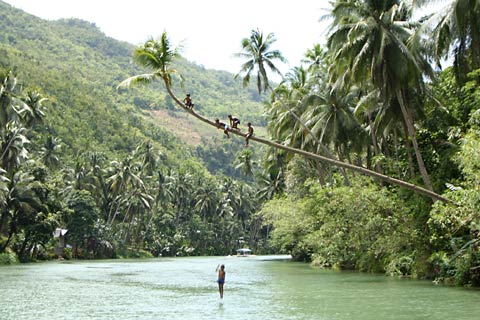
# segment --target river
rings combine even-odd
[[[61,261],[0,267],[0,319],[16,320],[29,319],[237,319],[241,320],[256,319],[323,319],[327,320],[418,319],[453,320],[480,319],[480,290],[435,285],[429,281],[403,279],[353,272],[339,272],[312,268],[306,264],[259,256],[245,258],[227,257],[162,258],[145,260]],[[216,280],[215,267],[221,263],[225,264],[226,278],[224,301],[220,302]]]

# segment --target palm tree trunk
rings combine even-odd
[[[325,186],[325,177],[323,169],[320,161],[316,160],[317,161],[314,161],[316,169],[318,173],[319,182],[321,186]]]
[[[404,133],[405,138],[405,144],[407,159],[409,166],[409,178],[411,178],[415,176],[415,172],[413,163],[413,159],[411,153],[411,147],[410,140],[408,132],[408,129],[406,124],[405,121],[401,121]]]
[[[366,168],[370,170],[371,170],[372,166],[372,156],[371,147],[369,146],[367,146],[366,153]]]
[[[374,124],[372,120],[372,116],[371,112],[368,112],[368,121],[370,129],[370,134],[372,141],[372,142],[374,149],[374,153],[377,158],[381,154],[376,135],[376,132]],[[375,163],[375,170],[380,173],[382,173],[382,169],[377,160]]]
[[[479,33],[480,29],[479,18],[477,14],[473,13],[472,14],[472,26],[471,35],[471,54],[472,66],[471,70],[475,70],[479,68],[480,68],[480,44]],[[478,6],[478,1],[477,4]]]
[[[414,149],[416,155],[418,166],[424,182],[428,190],[433,191],[433,189],[421,154],[416,137],[415,130],[413,124],[413,120],[405,103],[403,96],[403,92],[398,88],[396,91],[397,96],[405,121],[409,134],[411,138]]]
[[[6,242],[5,243],[1,251],[0,252],[5,252],[5,251],[9,244],[13,235],[13,233],[14,232],[10,231]]]
[[[398,130],[394,129],[393,134],[394,143],[395,159],[398,164],[399,153],[398,142],[398,138],[397,131]],[[401,177],[401,173],[400,166],[397,165],[397,176],[400,177]]]
[[[3,231],[4,226],[8,225],[7,224],[6,222],[7,213],[3,210],[1,210],[0,213],[0,235],[2,234],[4,230]]]
[[[343,156],[340,145],[339,145],[336,147],[339,161],[343,163]],[[350,182],[347,174],[344,169],[343,171],[342,169],[342,174],[344,178],[346,187],[347,186],[350,186]]]
[[[410,183],[384,175],[368,169],[349,164],[330,158],[299,149],[289,147],[254,135],[249,139],[277,149],[280,149],[312,159],[324,162],[338,167],[343,168],[379,179],[389,183],[403,187],[413,191],[430,197],[434,200],[439,200],[446,203],[452,203],[452,201],[432,191]],[[201,121],[211,125],[211,126],[216,127],[215,123],[205,118],[189,109],[173,94],[167,77],[165,75],[164,80],[168,93],[177,104],[189,113]],[[243,137],[243,133],[234,130],[230,133]]]

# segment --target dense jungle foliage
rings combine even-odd
[[[241,83],[228,73],[204,70],[181,59],[174,60],[174,67],[187,77],[186,88],[201,99],[197,111],[210,118],[244,110],[225,108],[225,95],[214,96],[223,89],[230,94],[229,102],[252,106],[249,120],[260,127],[264,123],[273,141],[419,185],[450,200],[437,202],[416,192],[317,161],[256,144],[246,149],[238,138],[225,139],[219,130],[203,127],[201,142],[195,149],[187,146],[175,135],[179,125],[169,130],[156,126],[155,111],[167,110],[181,119],[183,127],[197,125],[180,115],[159,81],[148,86],[115,92],[117,84],[142,70],[129,63],[135,47],[105,37],[94,25],[79,20],[43,21],[0,2],[1,14],[0,57],[2,88],[0,99],[1,167],[0,259],[9,262],[18,256],[23,262],[51,254],[58,240],[51,235],[58,228],[67,229],[66,240],[72,247],[63,253],[66,257],[111,257],[132,254],[174,255],[227,254],[246,244],[260,253],[290,253],[296,259],[322,266],[427,278],[464,285],[480,285],[480,188],[480,88],[480,8],[465,0],[451,1],[439,14],[414,21],[412,1],[337,0],[331,3],[331,27],[325,48],[317,44],[306,50],[304,63],[287,73],[280,84],[270,89],[267,74],[260,74],[258,86],[241,89]],[[268,51],[273,40],[252,29],[251,37],[239,40],[260,71],[261,57],[281,58],[281,54]],[[185,92],[176,79],[172,90],[180,96]],[[439,63],[448,57],[453,65],[442,70]],[[260,110],[262,91],[269,95]],[[241,75],[248,81],[254,68]],[[468,15],[455,15],[459,7]]]

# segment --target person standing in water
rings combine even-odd
[[[219,288],[220,299],[223,299],[224,287],[226,273],[225,270],[225,266],[222,264],[219,269],[218,265],[216,271],[218,271],[218,276],[217,281]]]

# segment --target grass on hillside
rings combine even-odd
[[[215,128],[200,121],[198,121],[187,113],[179,111],[174,111],[162,109],[152,111],[152,116],[156,124],[164,129],[169,130],[185,143],[192,146],[196,146],[200,144],[202,138],[209,138],[215,136],[220,136],[224,133],[220,130],[215,130]],[[255,135],[262,137],[267,137],[266,127],[255,127]],[[246,127],[242,124],[239,128],[243,131],[247,130]]]

